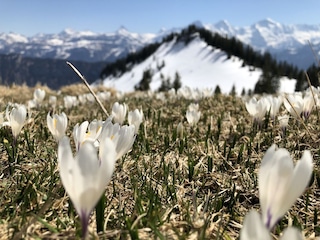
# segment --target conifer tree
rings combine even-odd
[[[177,91],[180,87],[181,89],[182,84],[181,82],[181,78],[178,72],[175,73],[175,78],[173,82],[172,87]]]

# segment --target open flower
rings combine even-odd
[[[135,133],[137,134],[139,130],[140,124],[142,123],[143,119],[143,114],[142,110],[135,109],[134,111],[129,111],[128,116],[128,121],[129,125],[134,125],[135,127]]]
[[[259,100],[258,100],[254,97],[249,100],[249,101],[245,103],[246,108],[249,113],[254,119],[254,121],[260,123],[266,114],[266,112],[270,109],[270,105],[268,101],[264,98],[262,98]]]
[[[111,119],[108,119],[104,122],[101,133],[98,139],[100,142],[104,140],[103,139],[107,138],[111,138],[114,143],[116,147],[116,152],[117,154],[116,159],[120,158],[129,151],[132,147],[136,137],[135,131],[135,127],[132,125],[127,126],[127,125],[120,126],[118,123],[113,124],[110,120]]]
[[[26,121],[27,111],[25,106],[23,105],[17,105],[11,109],[11,112],[7,106],[6,113],[6,117],[8,121],[3,124],[11,127],[14,138],[17,138],[23,127]]]
[[[62,183],[81,219],[83,237],[86,236],[89,219],[91,212],[104,192],[106,186],[111,179],[114,169],[116,158],[115,146],[111,139],[106,138],[100,144],[99,149],[99,153],[97,153],[97,149],[91,141],[85,141],[74,157],[71,149],[69,137],[64,136],[59,142],[58,151],[58,157],[59,171]]]
[[[303,193],[309,182],[311,177],[313,165],[312,164],[312,157],[310,151],[304,151],[301,159],[294,168],[293,162],[288,151],[283,148],[277,148],[276,145],[272,145],[267,151],[263,157],[258,177],[259,181],[259,196],[262,212],[263,222],[268,229],[272,229],[275,224],[289,209],[295,202],[298,197]]]
[[[269,111],[270,117],[273,119],[275,119],[275,117],[278,113],[281,106],[283,102],[283,98],[282,96],[278,96],[276,97],[271,95],[267,95],[269,96],[265,97],[266,100],[269,104],[269,108],[268,106],[267,111]]]
[[[47,115],[47,125],[49,129],[56,141],[59,141],[65,134],[68,122],[68,120],[66,115],[63,111],[60,115],[56,114],[55,114],[51,117],[49,112]]]
[[[117,102],[116,101],[113,105],[112,109],[112,113],[111,114],[113,117],[114,124],[115,123],[123,124],[124,121],[126,116],[127,110],[127,105],[125,104],[120,104]]]
[[[94,143],[97,148],[99,144],[97,141],[102,129],[103,122],[95,119],[91,122],[85,121],[80,124],[80,126],[77,122],[73,130],[73,135],[76,146],[77,152],[84,141],[90,141]]]
[[[200,120],[201,112],[196,110],[187,110],[186,115],[187,120],[188,122],[191,126],[195,126],[199,121]]]

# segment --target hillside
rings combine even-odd
[[[153,76],[149,87],[153,90],[157,90],[164,79],[174,80],[177,73],[180,76],[182,85],[194,88],[215,88],[218,84],[223,92],[230,92],[234,85],[238,93],[244,89],[246,91],[253,91],[257,82],[267,73],[278,82],[283,80],[285,75],[292,79],[293,76],[297,77],[298,73],[294,67],[284,63],[280,66],[269,54],[262,55],[254,50],[249,46],[244,45],[235,39],[228,39],[223,37],[218,34],[213,35],[210,31],[191,25],[179,34],[173,34],[164,39],[162,43],[152,45],[147,49],[145,48],[138,52],[130,55],[128,57],[107,65],[101,73],[101,77],[105,86],[113,87],[121,91],[133,91],[137,85],[143,78],[143,74],[147,71]],[[296,81],[291,81],[291,92]]]
[[[57,59],[51,59],[29,58],[18,55],[11,54],[9,55],[0,55],[0,84],[5,85],[18,84],[22,84],[24,83],[31,87],[39,83],[43,85],[46,85],[52,89],[58,89],[63,86],[79,82],[79,78],[75,74],[67,65],[65,60]],[[99,78],[99,73],[105,64],[105,62],[89,63],[77,61],[73,61],[73,63],[77,68],[81,69],[82,74],[91,82]]]

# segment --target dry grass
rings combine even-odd
[[[129,105],[129,109],[142,108],[146,119],[141,129],[131,152],[118,161],[112,180],[106,189],[105,232],[97,234],[94,213],[91,219],[89,232],[91,239],[237,239],[246,213],[253,208],[260,211],[257,181],[257,171],[265,151],[274,143],[287,148],[295,159],[300,158],[303,150],[307,149],[312,152],[314,159],[314,177],[305,193],[290,210],[273,231],[275,239],[290,224],[302,229],[307,239],[313,239],[320,234],[318,224],[320,174],[319,167],[319,126],[317,116],[314,112],[306,124],[312,136],[298,123],[291,119],[287,137],[281,138],[278,123],[267,122],[261,131],[255,132],[252,128],[252,120],[246,111],[240,98],[228,96],[218,96],[198,101],[202,114],[199,124],[194,128],[189,127],[184,117],[187,107],[192,101],[179,99],[173,100],[167,99],[167,103],[151,98],[136,98],[132,95],[121,101]],[[28,123],[19,137],[18,146],[19,160],[12,175],[8,172],[8,152],[4,142],[11,139],[8,128],[2,128],[0,138],[1,159],[0,170],[1,174],[0,187],[0,239],[79,239],[79,220],[60,182],[56,160],[57,145],[46,128],[46,115],[48,110],[45,106],[36,110],[32,116],[33,120]],[[57,111],[65,111],[69,118],[68,136],[70,136],[74,125],[85,120],[106,119],[97,105],[86,105]],[[4,101],[24,102],[32,98],[33,88],[13,86],[9,89],[1,88],[0,92],[5,92]],[[61,89],[60,99],[65,94],[75,95],[88,92],[81,84]],[[176,127],[180,121],[184,121],[184,139],[179,139],[176,135]],[[105,106],[109,112],[112,103],[120,100],[113,98]]]

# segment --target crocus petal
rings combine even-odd
[[[101,187],[106,186],[109,182],[111,179],[112,175],[114,171],[116,159],[116,149],[115,145],[111,139],[110,138],[106,138],[100,143],[99,150],[99,158],[101,162],[101,167],[100,165],[101,171],[101,176],[105,177],[101,177],[99,182],[98,183]]]
[[[240,240],[269,240],[271,239],[270,234],[268,230],[263,223],[260,216],[255,210],[251,210],[246,216],[244,220],[243,226],[240,232]]]
[[[58,161],[60,177],[63,185],[68,194],[71,199],[75,199],[77,198],[75,190],[73,186],[73,170],[74,160],[70,144],[70,139],[66,136],[65,136],[59,141],[58,150]],[[80,209],[80,207],[76,203],[75,207],[77,211],[77,213]]]
[[[310,151],[304,151],[302,157],[297,163],[294,169],[292,177],[289,188],[287,191],[288,193],[287,198],[285,201],[283,198],[283,204],[284,208],[290,208],[294,203],[299,196],[303,193],[305,189],[308,185],[312,175],[313,167],[312,160],[312,156]],[[289,200],[289,199],[291,199],[291,205]]]
[[[119,134],[119,138],[118,138],[116,143],[117,159],[121,158],[121,157],[129,151],[132,147],[135,140],[136,135],[135,134],[135,127],[131,125],[132,126],[122,126],[120,129]]]
[[[288,227],[290,228],[285,229],[283,233],[283,236],[279,239],[282,240],[303,240],[303,237],[300,231],[297,229],[293,227]]]
[[[303,192],[307,186],[312,173],[312,159],[310,151],[305,151],[302,158],[294,168],[293,162],[288,151],[282,148],[276,149],[276,145],[272,145],[267,151],[263,158],[259,172],[259,195],[262,212],[263,221],[270,230],[274,225],[289,209]]]
[[[82,142],[84,141],[86,133],[89,123],[88,121],[85,121],[79,125],[78,122],[75,126],[73,130],[73,135],[76,146],[76,150],[78,151]]]

